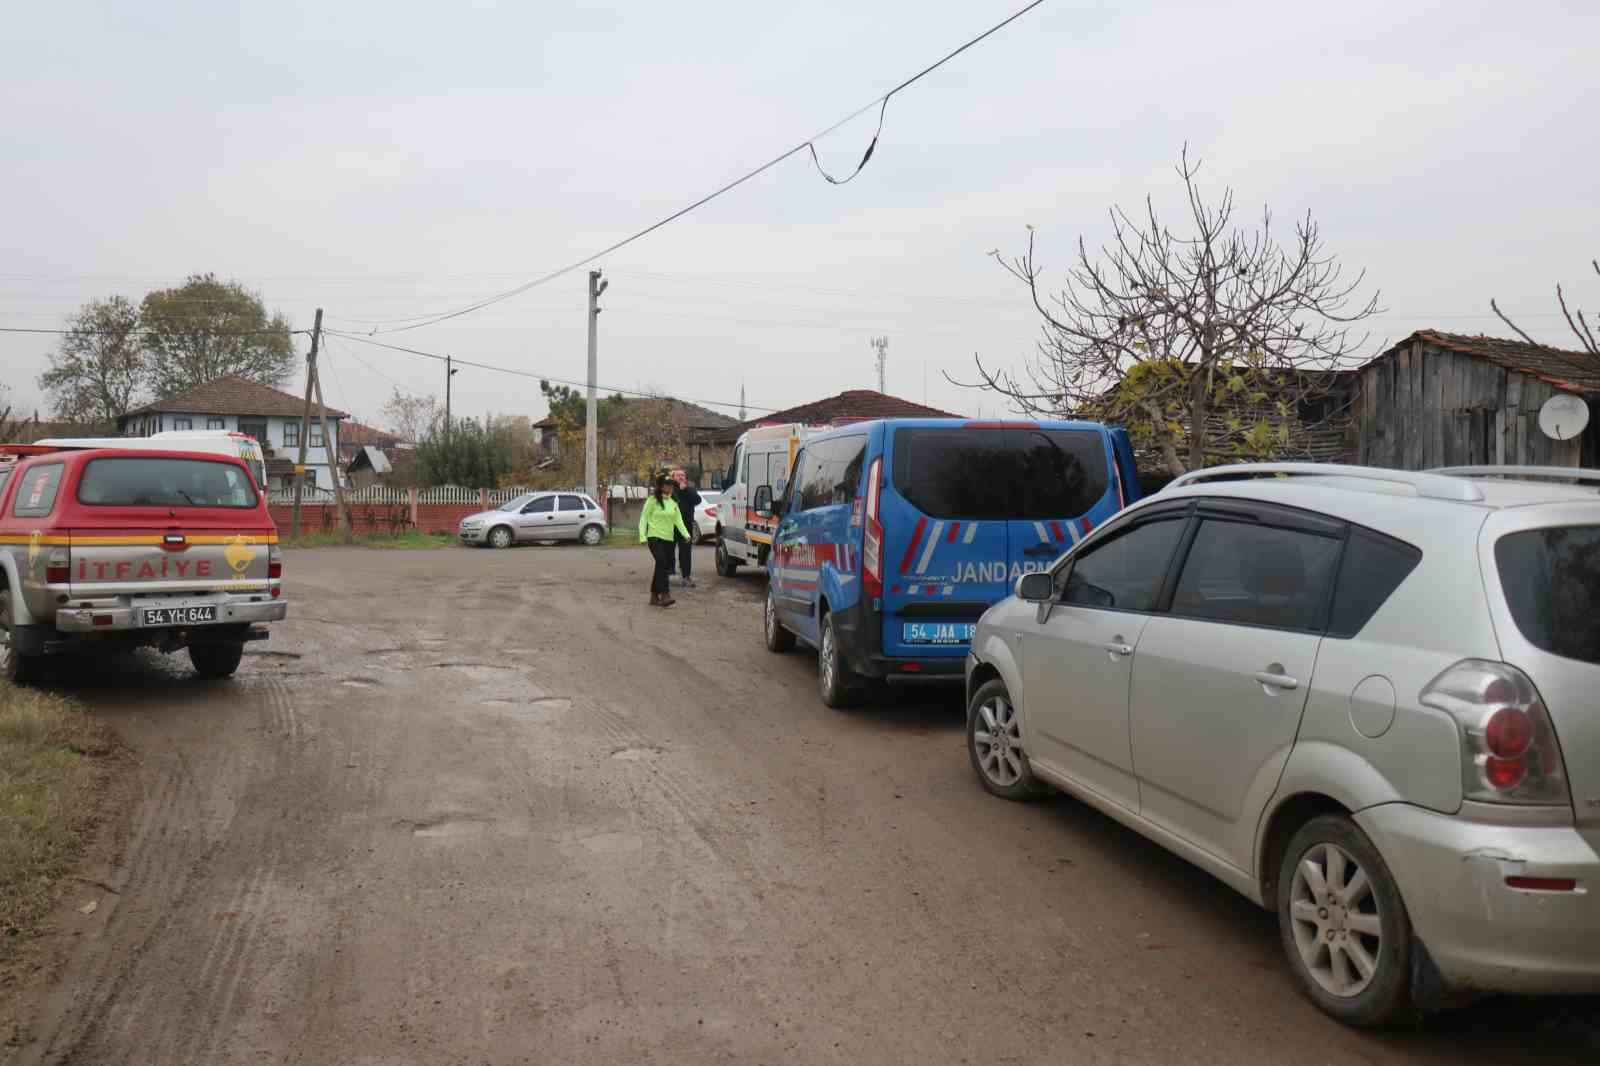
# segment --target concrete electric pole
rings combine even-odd
[[[601,271],[593,270],[588,273],[588,364],[585,433],[585,489],[591,498],[603,504],[609,514],[609,493],[603,502],[599,494],[598,477],[597,377],[597,322],[600,311],[598,299],[608,286],[608,282],[601,280]]]
[[[888,339],[885,335],[871,339],[870,344],[876,351],[877,358],[878,392],[885,393],[886,350],[888,345]]]
[[[291,518],[291,535],[298,536],[301,530],[301,505],[308,460],[309,431],[314,396],[316,415],[323,439],[324,458],[328,468],[335,499],[337,525],[342,531],[349,532],[348,517],[343,497],[338,460],[339,455],[337,438],[328,425],[317,361],[322,330],[323,309],[317,308],[307,360],[305,398],[301,418],[297,461],[295,465],[294,496]]]
[[[447,355],[445,359],[447,372],[446,379],[446,392],[444,410],[444,434],[447,446],[451,436],[451,401],[452,379],[459,371],[453,368],[453,356]]]

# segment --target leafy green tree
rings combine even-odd
[[[511,464],[501,443],[474,418],[459,418],[449,427],[437,422],[418,445],[416,451],[420,480],[427,485],[457,485],[474,488],[496,487],[503,476],[511,472]]]
[[[582,427],[586,425],[586,394],[568,386],[553,384],[547,380],[541,380],[540,389],[546,400],[550,417],[563,427],[574,426]],[[629,401],[619,393],[608,396],[597,397],[597,421],[602,429],[624,415]]]
[[[104,300],[92,300],[82,306],[68,321],[68,330],[57,352],[49,356],[49,367],[39,378],[39,387],[49,395],[56,418],[75,423],[109,427],[133,406],[148,383],[150,363],[142,345],[140,309],[124,296],[116,295]]]
[[[292,377],[298,362],[287,320],[280,314],[269,315],[259,296],[238,284],[210,273],[192,275],[180,287],[150,292],[141,303],[140,314],[150,366],[151,390],[158,396],[171,395],[225,376],[235,375],[267,385],[280,385]]]

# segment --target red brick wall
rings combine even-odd
[[[483,509],[478,503],[444,504],[418,503],[416,529],[423,532],[455,532],[461,519]],[[356,533],[385,532],[391,528],[392,515],[408,516],[409,507],[405,504],[374,504],[356,503],[351,508],[352,528]],[[302,532],[313,532],[335,528],[334,506],[317,503],[302,505]],[[281,535],[288,536],[292,529],[292,505],[274,504],[269,509]]]

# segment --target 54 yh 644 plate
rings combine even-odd
[[[216,621],[216,608],[213,604],[204,606],[187,606],[160,608],[151,608],[143,610],[143,625],[148,626],[161,626],[212,623]]]

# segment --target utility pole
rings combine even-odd
[[[886,350],[888,345],[888,336],[880,336],[871,339],[870,344],[876,351],[877,357],[878,392],[885,393]]]
[[[336,437],[330,430],[326,415],[326,409],[320,382],[320,375],[313,364],[312,377],[315,387],[318,420],[324,441],[325,457],[334,489],[336,509],[336,524],[346,535],[352,531],[345,504],[338,465],[339,454]]]
[[[588,273],[588,303],[587,318],[588,340],[588,364],[585,430],[585,489],[592,499],[599,500],[598,473],[597,382],[597,322],[600,311],[598,299],[608,286],[608,282],[601,280],[601,270],[593,270]],[[609,490],[604,504],[609,514]]]
[[[292,511],[292,536],[299,537],[301,530],[301,514],[303,487],[306,468],[310,415],[323,310],[317,307],[307,362],[306,383],[299,437],[298,454],[294,470],[294,495]]]
[[[453,357],[448,354],[445,358],[447,371],[446,382],[445,413],[444,428],[446,445],[448,446],[451,432],[451,393],[452,377],[460,371],[453,369]]]

